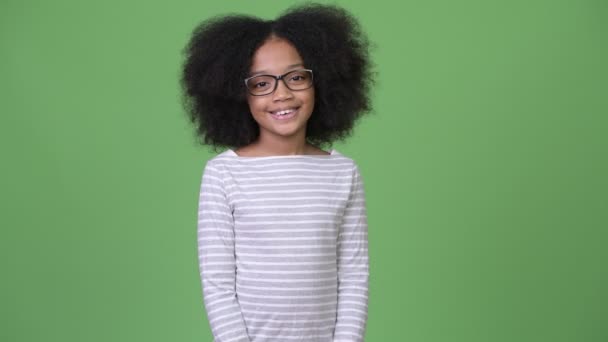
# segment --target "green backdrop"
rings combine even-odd
[[[373,43],[378,83],[374,90],[375,112],[361,121],[352,138],[333,147],[358,161],[364,178],[368,202],[371,282],[367,341],[496,341],[608,341],[608,119],[608,3],[602,0],[554,1],[339,1],[359,18]],[[212,341],[202,303],[196,253],[196,210],[203,164],[215,153],[197,144],[180,103],[178,82],[182,50],[193,27],[204,18],[231,11],[272,18],[293,2],[261,1],[31,1],[3,0],[0,4],[0,127],[1,131],[0,340],[10,342],[33,341]]]

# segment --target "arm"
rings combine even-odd
[[[354,164],[351,192],[343,217],[338,238],[338,310],[334,338],[334,342],[362,342],[364,339],[367,317],[369,266],[368,259],[367,220],[365,199],[363,183],[358,167]]]
[[[202,282],[204,301],[208,319],[214,338],[215,342],[250,342],[235,291],[236,269],[234,250],[234,226],[232,213],[228,204],[220,171],[214,166],[207,163],[203,174],[200,191],[198,214],[198,245],[199,267]]]

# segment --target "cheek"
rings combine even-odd
[[[247,101],[249,108],[249,109],[252,114],[256,114],[258,112],[262,111],[264,107],[263,108],[263,103],[259,99],[249,96],[247,97]]]
[[[301,103],[311,107],[314,106],[315,100],[315,94],[314,90],[311,89],[310,91],[304,91],[298,94],[297,94],[298,99]]]
[[[314,108],[315,102],[315,93],[313,89],[308,95],[306,100],[312,111],[312,108]]]

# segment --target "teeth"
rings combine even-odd
[[[293,112],[295,110],[291,109],[287,109],[289,110],[277,111],[279,112],[274,112],[275,115],[285,115]]]

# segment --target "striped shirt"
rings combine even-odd
[[[205,309],[216,342],[363,341],[367,322],[369,268],[368,262],[367,218],[363,183],[358,167],[354,161],[333,149],[329,155],[299,155],[260,157],[240,157],[232,150],[228,150],[207,161],[201,181],[198,214],[198,254]]]

